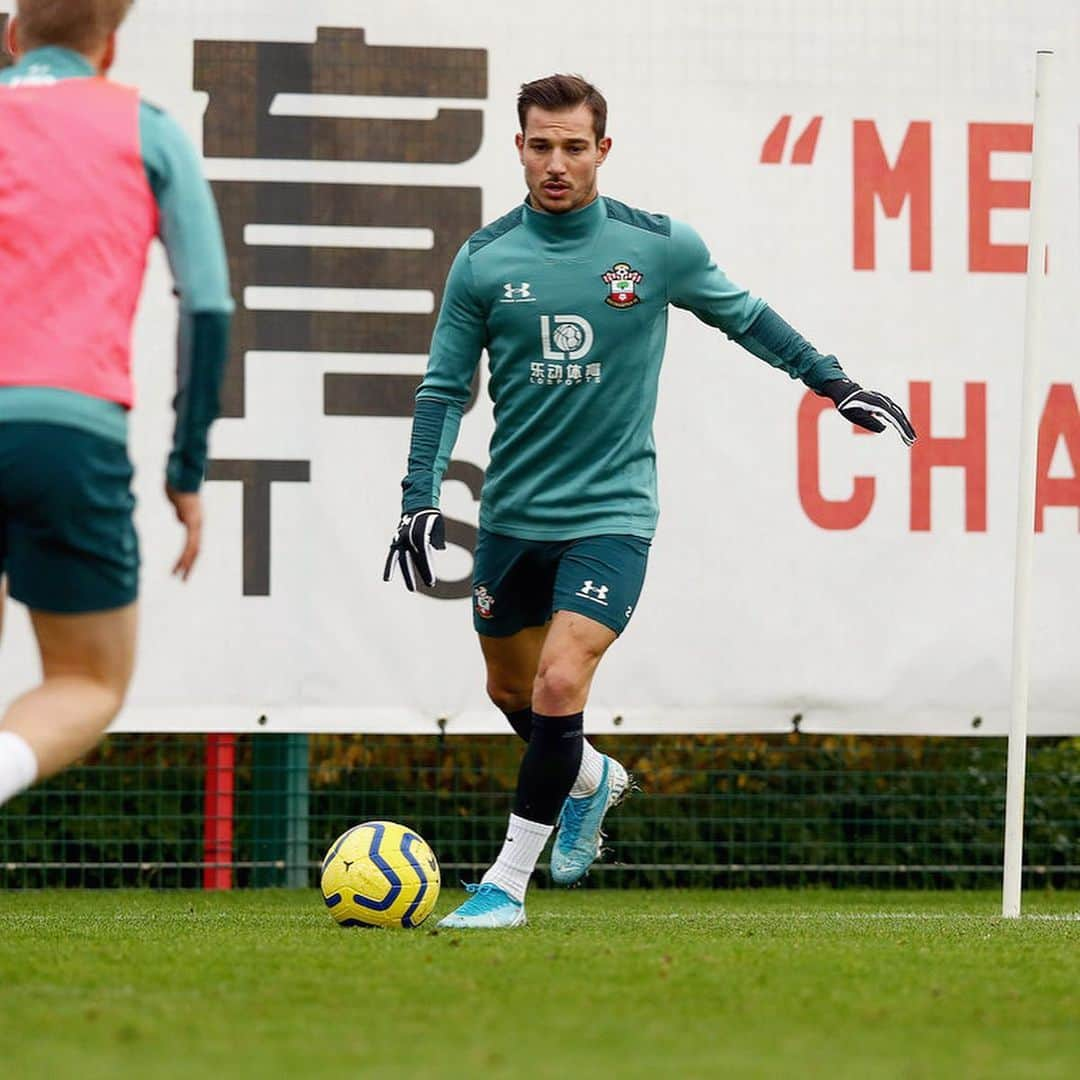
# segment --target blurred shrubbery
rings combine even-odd
[[[599,747],[617,756],[634,772],[643,790],[610,818],[614,863],[592,875],[605,884],[759,884],[808,883],[946,886],[992,885],[999,870],[1002,850],[1006,748],[1004,739],[790,735],[677,735],[647,738],[616,736],[598,740]],[[311,741],[313,832],[329,838],[349,823],[373,816],[403,817],[432,840],[444,862],[473,872],[486,865],[501,842],[521,751],[520,742],[504,737],[354,739],[326,736]],[[1080,884],[1080,739],[1032,740],[1029,752],[1026,855],[1032,883]]]
[[[589,880],[605,885],[740,884],[849,884],[951,887],[995,884],[1001,860],[1006,748],[1004,739],[791,735],[610,736],[597,742],[633,770],[643,790],[610,817],[612,856]],[[81,766],[20,798],[0,813],[0,866],[13,863],[2,879],[8,884],[201,884],[205,740],[199,736],[113,736]],[[384,817],[411,823],[434,845],[449,877],[472,876],[489,862],[501,842],[521,751],[520,741],[506,736],[318,736],[307,737],[311,860],[316,862],[336,833],[361,820]],[[1080,738],[1030,740],[1025,857],[1028,885],[1080,886]],[[256,806],[284,806],[285,771],[254,766],[253,737],[237,739],[236,857],[240,863],[252,858]],[[251,879],[242,867],[237,880]]]

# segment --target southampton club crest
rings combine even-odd
[[[484,585],[479,585],[474,590],[475,611],[478,616],[485,619],[490,619],[493,615],[493,607],[495,599],[494,595],[489,592]]]
[[[636,292],[636,285],[644,279],[642,273],[631,268],[630,264],[623,262],[618,262],[609,270],[602,275],[602,280],[609,285],[609,293],[605,298],[606,303],[616,308],[629,308],[640,302],[640,298]]]

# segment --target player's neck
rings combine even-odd
[[[62,45],[42,44],[26,50],[20,50],[13,57],[17,64],[34,63],[43,63],[51,67],[61,67],[66,71],[70,69],[91,74],[104,75],[107,70],[104,51],[87,53]]]
[[[555,244],[559,246],[573,245],[588,239],[595,234],[606,218],[606,211],[602,200],[598,195],[589,202],[565,213],[554,214],[535,207],[529,199],[525,204],[525,224],[530,231],[548,245]]]

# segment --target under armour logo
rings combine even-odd
[[[607,607],[607,597],[609,590],[609,585],[596,585],[592,579],[587,579],[576,594],[576,595]]]
[[[504,303],[535,302],[535,298],[531,293],[531,284],[528,282],[522,282],[519,286],[511,282],[508,282],[503,285],[504,291],[504,296],[501,301]]]

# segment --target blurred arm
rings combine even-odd
[[[217,210],[197,152],[177,124],[163,111],[143,102],[140,119],[143,160],[160,213],[159,234],[166,251],[179,301],[177,352],[177,392],[173,403],[176,415],[173,443],[167,466],[167,486],[179,492],[196,492],[201,485],[206,464],[208,431],[220,408],[220,389],[228,354],[228,337],[233,304],[229,290],[226,255]]]

